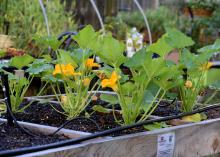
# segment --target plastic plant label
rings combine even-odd
[[[174,148],[175,142],[175,133],[171,132],[170,133],[162,134],[158,136],[157,152],[157,157],[173,157]]]

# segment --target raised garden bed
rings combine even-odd
[[[170,156],[180,157],[191,156],[199,157],[202,156],[207,156],[216,154],[220,152],[220,143],[219,145],[220,137],[220,127],[219,125],[220,119],[214,119],[192,124],[188,124],[167,128],[146,132],[123,136],[105,139],[97,139],[79,144],[71,146],[61,147],[56,149],[52,149],[30,154],[22,155],[22,157],[37,156],[53,157],[56,156],[98,156],[96,157],[110,156],[125,157],[123,156],[134,157],[142,157],[144,156],[153,157],[157,155],[162,157],[166,152]],[[172,138],[171,141],[171,145],[166,143],[167,148],[161,147],[162,142],[161,141],[162,137],[166,138],[167,136]]]

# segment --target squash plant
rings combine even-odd
[[[124,44],[120,42],[115,39],[110,35],[97,35],[97,31],[96,33],[91,26],[88,26],[81,31],[80,31],[78,35],[78,39],[84,39],[83,42],[79,40],[75,39],[80,46],[84,46],[94,51],[96,55],[100,57],[103,62],[104,60],[105,66],[100,69],[100,72],[105,74],[107,76],[101,80],[101,86],[104,88],[108,87],[115,91],[117,95],[116,97],[107,95],[100,96],[105,100],[109,102],[114,104],[119,103],[121,110],[123,121],[118,121],[116,116],[116,121],[121,124],[129,124],[134,123],[138,121],[146,120],[152,113],[158,105],[168,90],[169,89],[177,85],[176,77],[178,77],[179,73],[176,66],[165,61],[164,57],[152,59],[153,54],[150,48],[148,49],[143,49],[132,57],[133,58],[127,59],[123,54],[125,48]],[[128,67],[129,67],[132,73],[132,79],[122,73],[120,65],[124,63]],[[172,74],[169,70],[173,70]],[[163,53],[168,53],[168,51]]]
[[[89,90],[95,91],[99,89],[98,82],[97,80],[94,84],[90,83],[96,75],[93,71],[101,66],[97,63],[96,63],[94,58],[90,58],[94,53],[82,45],[81,47],[73,50],[68,51],[59,49],[59,42],[54,39],[49,39],[45,44],[53,48],[56,54],[56,59],[51,62],[56,65],[52,67],[50,72],[45,73],[41,79],[51,84],[52,89],[55,95],[63,110],[64,111],[57,110],[54,106],[54,109],[63,114],[69,119],[79,116],[85,109],[88,106],[92,99],[90,98],[96,93],[89,93]],[[79,41],[84,42],[83,39],[80,39],[79,36],[75,36],[76,40]],[[41,40],[45,40],[45,38]]]
[[[36,66],[36,63],[38,60],[26,54],[26,55],[14,57],[10,59],[11,60],[7,63],[4,63],[0,65],[1,69],[1,71],[9,75],[9,79],[10,97],[12,109],[13,112],[22,112],[34,102],[32,101],[27,104],[28,105],[21,106],[21,104],[24,100],[26,94],[33,80],[33,78],[40,74],[42,72],[47,70],[49,69],[44,67],[48,65],[42,65],[41,63],[41,68],[40,66],[37,72],[36,69],[34,66]],[[46,86],[46,84],[45,83],[37,95],[39,95],[42,93]],[[14,68],[18,70],[11,71],[3,70],[6,68]],[[19,72],[24,73],[22,75],[16,74],[16,71],[21,71]],[[26,70],[21,70],[25,67]]]
[[[170,51],[176,49],[179,53],[179,63],[177,64],[179,72],[183,73],[179,79],[179,90],[180,100],[182,101],[181,110],[184,112],[188,112],[192,111],[197,103],[197,99],[200,94],[203,90],[214,82],[219,78],[213,76],[212,81],[208,80],[207,76],[209,68],[212,66],[212,63],[208,62],[211,57],[214,53],[219,51],[219,39],[212,45],[207,46],[198,50],[199,54],[191,53],[188,48],[194,44],[193,40],[182,33],[174,29],[167,29],[167,33],[153,45],[149,47],[153,52],[157,53],[161,56],[164,56],[164,51]],[[161,50],[162,46],[165,49]]]

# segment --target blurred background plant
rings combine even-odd
[[[8,35],[15,37],[15,47],[18,48],[27,49],[31,49],[32,47],[31,40],[32,42],[32,37],[35,35],[39,35],[41,36],[46,35],[46,29],[43,15],[39,4],[37,0],[18,0],[20,1],[15,0],[11,0],[9,1],[5,1],[5,5],[1,5],[1,9],[8,8],[2,11],[4,11],[3,16],[1,16],[1,20],[9,22],[9,26],[8,31],[3,31],[2,26],[1,29],[1,34],[8,33]],[[66,12],[64,8],[64,4],[62,4],[58,1],[44,1],[44,6],[46,7],[47,15],[49,20],[49,24],[50,30],[52,36],[56,36],[62,32],[64,31],[71,30],[75,30],[76,26],[73,19],[71,18],[70,13]]]

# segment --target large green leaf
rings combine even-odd
[[[176,29],[172,28],[167,28],[167,35],[165,37],[166,43],[170,45],[173,48],[181,49],[187,47],[194,45],[194,41],[189,37],[184,34]]]
[[[77,64],[72,57],[70,52],[68,51],[63,50],[59,50],[58,57],[58,62],[61,64],[71,64],[75,67],[79,66]]]
[[[10,64],[8,65],[15,67],[19,69],[22,69],[22,67],[27,66],[34,61],[34,58],[31,56],[27,54],[26,55],[13,57],[10,61]]]
[[[148,47],[149,51],[156,53],[162,57],[164,58],[166,55],[167,54],[173,50],[174,48],[169,45],[166,41],[166,38],[167,34],[166,34],[162,36],[157,42],[153,44]]]
[[[59,41],[56,37],[49,37],[47,36],[43,37],[39,36],[35,36],[34,39],[35,40],[36,40],[38,44],[43,45],[43,46],[52,48],[53,50],[57,50],[62,42],[63,41]]]
[[[108,35],[99,40],[99,43],[96,43],[97,45],[100,44],[102,45],[98,46],[95,48],[94,49],[98,56],[102,59],[108,64],[115,66],[115,65],[118,66],[122,64],[126,59],[126,58],[123,54],[123,53],[125,50],[125,45],[121,42],[120,42],[112,37],[113,36]]]
[[[52,64],[50,64],[47,60],[43,59],[39,59],[35,60],[30,66],[29,64],[29,67],[26,71],[30,73],[30,74],[37,75],[43,72],[52,70],[54,68]]]
[[[158,76],[158,75],[162,69],[162,68],[166,66],[166,63],[164,59],[160,57],[161,58],[158,58],[152,59],[147,62],[146,62],[144,66],[145,66],[145,71],[150,79],[152,77]]]
[[[85,28],[80,31],[79,32],[78,34],[73,37],[73,38],[78,44],[81,48],[85,49],[87,48],[91,49],[91,47],[93,47],[97,40],[99,34],[96,32],[95,31],[91,25],[86,26]]]
[[[124,63],[124,65],[130,68],[138,68],[142,66],[146,61],[146,59],[150,58],[151,60],[152,58],[152,53],[148,52],[147,53],[145,49],[142,49],[136,53]]]
[[[87,49],[86,50],[80,49],[75,49],[75,50],[71,52],[71,56],[75,62],[79,65],[83,63],[84,61],[85,63],[85,60],[89,58],[89,57],[93,55],[92,51]]]
[[[158,76],[154,78],[154,82],[165,91],[166,91],[179,85],[180,82],[179,82],[178,78],[180,77],[180,73],[177,69],[177,66],[172,66],[174,67],[163,67],[158,74]]]

